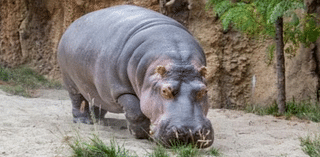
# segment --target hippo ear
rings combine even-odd
[[[204,66],[202,66],[199,71],[199,72],[201,75],[201,76],[205,77],[207,73],[207,68]]]
[[[166,6],[172,6],[175,2],[175,0],[171,0],[164,5]]]
[[[201,99],[206,95],[208,91],[207,88],[205,88],[203,89],[197,93],[196,98],[196,99],[200,100]]]
[[[172,99],[174,97],[173,94],[173,89],[170,84],[164,84],[161,89],[161,94],[164,98],[168,99]]]
[[[161,77],[162,75],[163,77],[166,72],[166,70],[164,66],[160,65],[156,67],[155,72],[161,75]]]

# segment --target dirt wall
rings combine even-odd
[[[205,11],[205,4],[206,0],[194,1],[196,0],[181,0],[181,4],[191,3],[192,5],[185,5],[173,6],[176,8],[163,8],[163,3],[168,2],[164,0],[160,0],[162,7],[158,0],[72,0],[59,1],[53,0],[0,0],[0,65],[9,67],[13,67],[24,64],[28,64],[36,70],[50,78],[60,78],[60,73],[56,58],[56,48],[59,40],[64,31],[73,21],[86,13],[103,8],[123,4],[131,4],[145,7],[156,11],[160,11],[186,25],[199,41],[203,47],[207,56],[208,74],[207,78],[209,85],[209,97],[211,105],[218,108],[222,107],[226,108],[241,107],[252,103],[264,105],[270,104],[276,100],[277,91],[276,88],[276,80],[275,63],[273,59],[270,65],[267,64],[266,48],[272,41],[257,42],[249,39],[234,30],[223,32],[220,23],[210,11]],[[287,101],[294,97],[296,100],[309,99],[317,100],[317,92],[320,88],[319,77],[319,63],[320,41],[318,40],[310,49],[302,48],[293,59],[286,58],[287,82]],[[317,12],[320,16],[319,5],[315,0],[307,0],[308,9]]]

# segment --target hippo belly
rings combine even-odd
[[[72,111],[75,122],[92,123],[90,112],[94,113],[96,119],[103,118],[107,111],[117,113],[124,112],[129,125],[129,129],[136,138],[147,138],[152,135],[156,139],[167,142],[173,139],[189,143],[191,138],[196,140],[208,142],[205,147],[212,145],[213,139],[213,131],[211,123],[206,117],[209,107],[206,94],[205,68],[206,62],[205,56],[201,47],[191,34],[181,24],[170,18],[156,12],[136,6],[124,5],[100,10],[84,15],[72,23],[62,36],[58,48],[58,62],[62,73],[62,77],[72,102]],[[206,138],[201,140],[199,134],[206,134]],[[156,127],[150,130],[150,124]],[[192,137],[188,137],[192,129]],[[181,137],[171,137],[177,134]],[[89,108],[89,103],[94,105]]]

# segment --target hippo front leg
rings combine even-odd
[[[138,139],[146,139],[150,136],[148,135],[150,128],[150,121],[142,112],[140,106],[140,100],[135,96],[131,94],[125,94],[121,96],[120,96],[118,100],[118,103],[122,106],[125,113],[126,118],[129,123],[129,131]]]

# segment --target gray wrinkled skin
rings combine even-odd
[[[125,112],[126,118],[129,123],[129,129],[136,138],[146,138],[150,136],[168,146],[171,141],[181,141],[185,143],[194,143],[201,147],[209,147],[213,141],[213,129],[211,123],[206,117],[209,108],[206,94],[198,96],[201,91],[206,91],[206,84],[205,79],[198,70],[206,64],[204,52],[192,35],[181,25],[172,19],[153,11],[134,6],[125,5],[104,9],[87,14],[72,23],[61,38],[58,49],[58,60],[62,73],[63,79],[72,101],[74,122],[92,123],[89,113],[88,103],[94,99],[94,111],[96,118],[103,118],[106,112],[121,113]],[[164,89],[172,90],[170,97],[163,96],[160,92]],[[157,66],[163,66],[165,70],[162,75],[156,72]],[[199,142],[203,137],[207,140],[206,144]],[[81,103],[86,106],[81,108]],[[153,126],[150,131],[150,124]],[[153,135],[149,135],[149,130]]]

